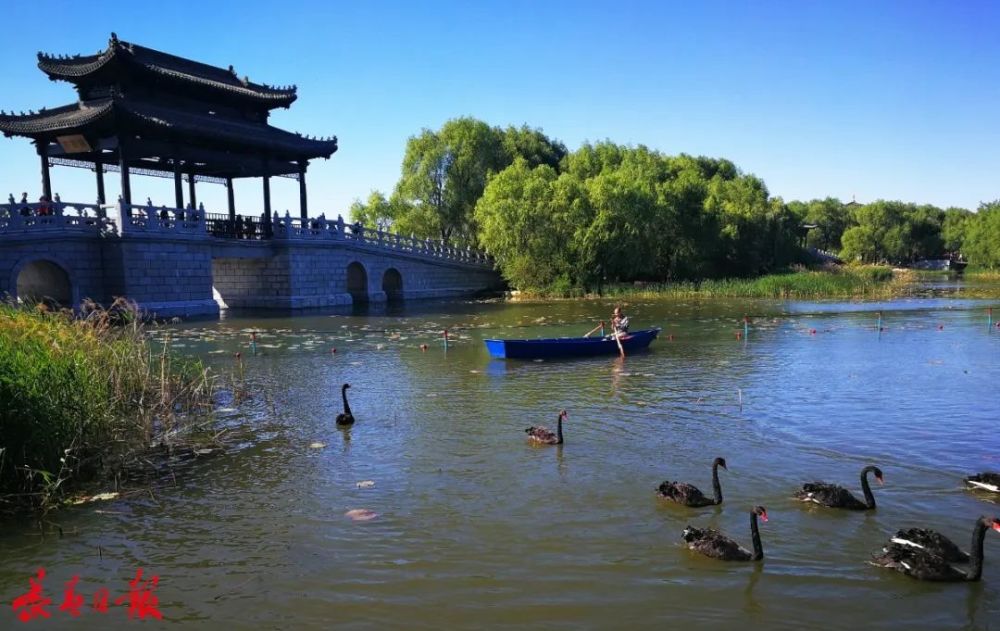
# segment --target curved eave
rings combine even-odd
[[[297,98],[297,94],[295,89],[282,90],[269,88],[264,86],[252,88],[229,84],[150,64],[138,64],[134,64],[147,72],[161,76],[165,76],[183,83],[193,83],[223,92],[230,93],[276,107],[289,107]]]
[[[63,80],[77,85],[88,82],[111,63],[123,63],[146,73],[163,77],[168,77],[181,83],[193,84],[274,107],[289,107],[297,98],[296,87],[276,87],[240,80],[233,74],[231,82],[206,77],[138,59],[136,49],[143,55],[155,54],[154,60],[163,57],[174,58],[164,53],[120,41],[113,41],[106,50],[95,55],[83,56],[59,56],[38,52],[38,67],[52,80]],[[195,65],[207,68],[221,75],[229,73],[220,68],[178,58]]]
[[[7,137],[16,136],[36,137],[61,133],[81,128],[92,124],[113,112],[113,100],[109,98],[100,100],[74,104],[24,115],[0,113],[0,131]]]
[[[53,80],[64,80],[73,82],[77,79],[89,76],[97,72],[111,61],[115,57],[116,47],[110,47],[105,51],[96,55],[84,56],[74,56],[70,57],[49,55],[42,52],[38,52],[38,67]]]
[[[187,112],[177,112],[146,103],[133,103],[122,101],[115,105],[116,116],[140,127],[154,127],[170,134],[182,135],[196,141],[210,140],[247,148],[267,154],[278,154],[294,158],[328,158],[338,150],[337,138],[319,139],[307,138],[272,126],[249,123]]]

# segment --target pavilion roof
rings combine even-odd
[[[300,160],[320,157],[329,158],[338,148],[337,137],[319,139],[306,137],[274,127],[266,123],[214,115],[177,107],[147,99],[114,94],[108,98],[85,101],[48,110],[18,114],[0,113],[0,130],[8,137],[16,135],[49,141],[60,135],[79,134],[92,138],[117,136],[123,128],[141,136],[143,143],[170,141],[222,151],[237,150],[252,156],[266,155],[277,159]]]
[[[123,70],[175,82],[178,90],[194,87],[205,89],[219,96],[252,102],[269,108],[278,107],[288,107],[297,97],[297,88],[293,86],[278,87],[251,82],[247,77],[240,80],[232,66],[225,69],[180,57],[118,39],[113,33],[108,48],[93,55],[59,56],[38,52],[38,67],[53,80],[64,80],[80,86],[86,84],[97,85],[114,83]]]

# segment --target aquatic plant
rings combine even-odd
[[[106,310],[88,302],[78,315],[68,311],[54,311],[41,304],[24,306],[0,302],[0,502],[46,506],[63,496],[68,487],[120,466],[156,440],[178,429],[178,420],[211,404],[212,382],[201,363],[173,358],[168,342],[156,351],[148,339],[148,324],[141,321],[133,305],[120,300]]]
[[[766,275],[754,278],[734,278],[693,282],[610,284],[601,288],[600,296],[611,298],[646,298],[693,297],[716,298],[724,297],[789,299],[797,298],[883,298],[908,294],[911,289],[911,273],[882,266],[847,266],[819,271],[800,270]],[[584,297],[591,295],[581,291],[558,294],[561,297]],[[521,297],[555,297],[550,294],[539,294],[529,295],[522,291]]]

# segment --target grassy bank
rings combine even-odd
[[[26,308],[0,303],[0,504],[49,506],[82,482],[116,470],[150,446],[155,439],[177,428],[178,419],[211,402],[211,384],[201,364],[174,362],[166,349],[154,353],[143,325],[127,305],[117,304],[112,311],[92,310],[86,318],[74,318],[66,312],[52,312],[41,306]]]
[[[725,279],[696,282],[616,284],[603,286],[600,296],[611,298],[629,298],[694,297],[717,298],[727,297],[742,298],[808,299],[825,298],[885,298],[908,294],[911,279],[909,272],[894,272],[890,267],[874,266],[835,268],[822,271],[793,271],[745,279]],[[581,291],[576,294],[547,295],[543,293],[521,293],[522,297],[550,298],[555,297],[581,297],[594,296]]]

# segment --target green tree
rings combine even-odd
[[[551,139],[540,130],[524,125],[520,127],[508,126],[501,134],[501,142],[506,155],[507,164],[513,163],[516,158],[520,157],[524,159],[530,168],[542,165],[546,165],[558,171],[562,161],[567,155],[566,147],[561,142]]]
[[[944,249],[948,252],[958,252],[962,250],[965,237],[965,231],[969,221],[975,215],[966,209],[952,207],[945,210],[941,228],[941,233]]]
[[[973,266],[994,269],[1000,267],[1000,199],[992,202],[981,204],[974,216],[968,219],[965,229],[965,237],[962,248],[963,255]]]
[[[559,177],[553,168],[543,165],[531,169],[527,161],[519,156],[512,165],[492,178],[475,210],[475,219],[480,228],[480,242],[495,259],[504,277],[515,287],[521,289],[541,289],[559,286],[567,288],[574,284],[572,276],[576,267],[571,242],[575,227],[586,220],[587,211],[585,197],[577,182],[570,176]]]
[[[396,196],[408,205],[411,212],[421,218],[419,233],[434,233],[447,243],[457,234],[474,239],[473,210],[482,194],[490,174],[499,170],[505,165],[505,154],[500,133],[483,122],[470,118],[458,118],[446,122],[439,131],[423,130],[421,134],[408,140],[402,167],[402,174],[396,188]]]
[[[842,249],[841,238],[844,232],[850,225],[850,215],[844,204],[837,198],[828,197],[822,200],[818,199],[812,200],[805,205],[805,212],[802,218],[802,223],[817,226],[808,232],[806,242],[808,246],[827,251],[838,252]]]

